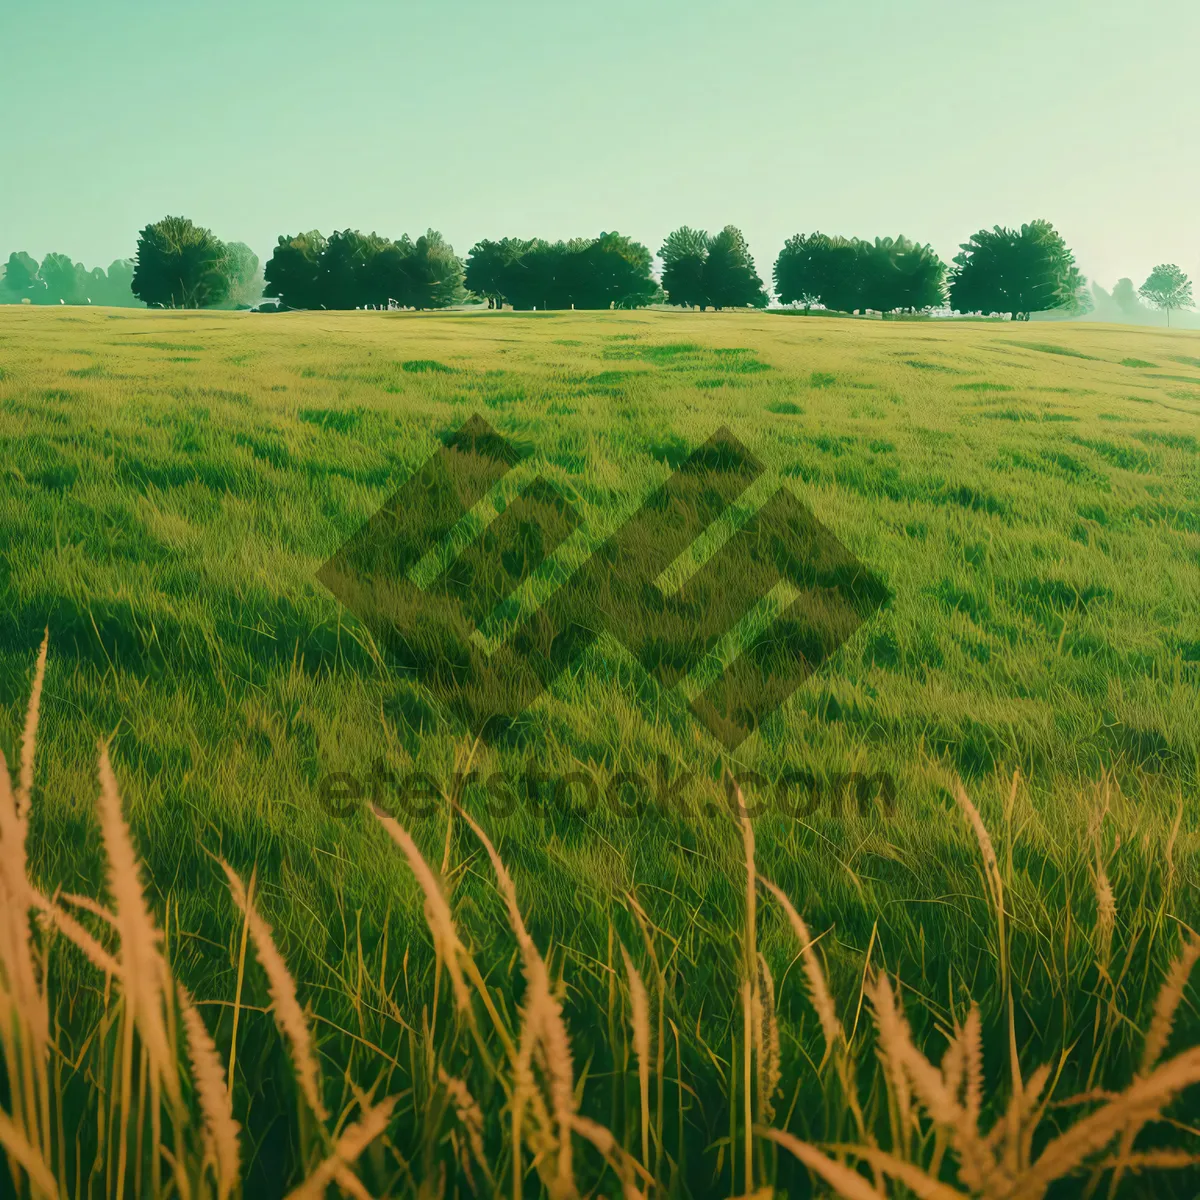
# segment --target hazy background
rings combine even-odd
[[[183,213],[267,257],[278,233],[354,226],[391,235],[437,226],[463,255],[482,236],[563,237],[617,228],[657,249],[667,231],[682,223],[715,229],[732,220],[744,228],[764,279],[786,235],[812,229],[864,236],[902,233],[933,244],[945,259],[979,226],[1045,217],[1057,224],[1087,276],[1109,287],[1122,274],[1140,282],[1164,259],[1200,276],[1199,7],[1195,0],[1015,0],[993,5],[974,0],[757,0],[751,5],[713,0],[212,0],[190,5],[136,0],[6,0],[0,1],[0,249],[59,250],[92,265],[132,254],[137,230],[168,213]]]

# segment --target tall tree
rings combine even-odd
[[[950,285],[950,303],[959,312],[1007,313],[1015,319],[1027,319],[1031,313],[1073,307],[1084,281],[1065,242],[1048,221],[1036,220],[1016,230],[996,226],[991,230],[981,230],[963,245],[954,260],[955,268]]]
[[[465,265],[464,283],[471,293],[488,302],[489,306],[497,308],[506,301],[512,302],[507,294],[509,286],[508,274],[512,269],[512,261],[527,244],[511,238],[505,238],[499,241],[485,239],[476,243],[469,252]]]
[[[708,256],[710,239],[705,231],[683,226],[669,234],[658,252],[663,263],[662,286],[671,304],[690,307],[697,306],[703,310],[709,301],[705,285],[705,266]]]
[[[614,231],[602,233],[581,252],[585,285],[584,295],[578,306],[584,308],[637,308],[656,301],[661,297],[661,290],[651,273],[652,255],[646,246]]]
[[[1158,264],[1139,290],[1139,295],[1153,306],[1166,312],[1167,326],[1170,326],[1170,310],[1189,308],[1193,307],[1192,285],[1186,274],[1176,264]]]
[[[321,306],[330,309],[346,310],[381,303],[373,274],[374,258],[389,242],[376,233],[364,234],[356,230],[334,231],[320,255],[318,270],[318,294]]]
[[[438,309],[461,303],[465,296],[463,263],[439,231],[431,229],[413,241],[407,264],[407,273],[410,282],[407,303],[416,309]]]
[[[139,235],[132,285],[133,294],[150,306],[173,308],[203,308],[221,304],[228,296],[230,287],[229,260],[226,246],[208,229],[197,226],[187,218],[170,216],[143,229]]]
[[[940,306],[944,302],[946,266],[930,246],[916,243],[902,235],[896,238],[876,238],[874,243],[859,243],[863,290],[861,307],[872,309],[885,313],[899,310],[918,311]]]
[[[315,309],[321,307],[319,278],[321,257],[328,241],[317,229],[304,233],[280,236],[271,258],[264,268],[265,296],[279,299],[284,306],[295,309]]]
[[[709,302],[718,310],[729,307],[766,307],[768,298],[758,275],[745,238],[741,231],[733,225],[728,225],[709,240],[708,255],[704,265],[704,288]]]

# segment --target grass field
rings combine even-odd
[[[810,928],[856,1063],[863,1130],[977,1195],[939,1152],[933,1123],[898,1113],[889,1075],[874,1060],[874,971],[898,985],[915,1042],[936,1062],[974,997],[982,1020],[985,1124],[1012,1096],[1011,1045],[1025,1074],[1052,1063],[1051,1096],[1125,1087],[1138,1068],[1159,985],[1200,913],[1200,334],[1059,323],[861,321],[761,314],[199,314],[0,308],[0,750],[15,764],[42,630],[50,637],[29,837],[30,872],[44,890],[104,897],[105,859],[95,813],[97,740],[106,739],[173,972],[189,988],[226,1063],[237,1034],[232,1111],[242,1126],[247,1197],[283,1195],[327,1145],[294,1082],[260,968],[244,956],[243,922],[219,861],[250,879],[310,1013],[331,1113],[355,1112],[357,1087],[399,1098],[387,1132],[360,1164],[371,1194],[467,1195],[464,1129],[435,1068],[467,1081],[482,1106],[482,1156],[511,1195],[510,1100],[438,974],[418,880],[363,801],[329,804],[319,790],[331,773],[427,771],[486,828],[512,872],[529,931],[560,988],[580,1107],[644,1165],[662,1195],[735,1195],[746,1189],[746,1145],[759,1182],[804,1196],[815,1178],[767,1136],[749,1137],[741,980],[746,976],[746,849],[723,780],[811,771],[822,786],[799,816],[773,804],[754,821],[756,870],[784,889]],[[539,472],[569,498],[584,521],[530,586],[548,591],[722,424],[767,465],[750,505],[785,486],[887,585],[893,597],[755,734],[728,752],[612,638],[600,638],[505,737],[479,745],[418,685],[387,668],[373,639],[314,578],[321,565],[454,430],[478,412],[525,455],[490,502],[501,509]],[[853,1140],[854,1108],[829,1062],[794,933],[779,908],[760,894],[756,946],[769,966],[779,1029],[779,1091],[757,1084],[754,1119],[820,1144]],[[419,821],[396,813],[445,882],[458,926],[512,1035],[526,976],[480,841],[442,798]],[[86,1064],[111,1032],[87,1042],[111,999],[102,976],[61,946],[50,960],[65,1056],[80,1063],[65,1091],[71,1179],[101,1163],[82,1194],[105,1194],[111,1138]],[[627,811],[583,800],[626,772],[653,778],[691,776],[683,809]],[[1194,1087],[1147,1142],[1200,1153]],[[1194,1196],[1200,1184],[1188,1168],[1153,1178],[1126,1172],[1116,1194]],[[954,793],[960,779],[996,843],[1003,904]],[[493,816],[479,787],[454,782],[468,769],[517,781],[511,814]],[[894,779],[895,803],[850,803],[838,780],[886,772]],[[627,984],[622,945],[649,984],[650,1064],[642,1079],[637,988]],[[1200,1045],[1196,987],[1182,993],[1171,1048]],[[1078,1112],[1051,1106],[1033,1140],[1039,1146]],[[601,1178],[602,1156],[580,1142],[580,1186]],[[573,785],[529,794],[530,771]],[[1081,1195],[1086,1174],[1055,1185],[1050,1195]],[[500,1033],[482,1039],[502,1059]]]

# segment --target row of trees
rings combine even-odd
[[[942,306],[945,299],[947,267],[931,248],[903,237],[866,240],[815,233],[808,235],[798,234],[788,239],[774,266],[775,291],[783,304],[820,305],[831,310],[850,312],[868,309],[883,312],[902,310],[915,311]]]
[[[336,231],[327,238],[316,230],[291,236],[281,236],[265,269],[265,296],[276,298],[286,307],[309,309],[346,309],[395,306],[422,309],[442,308],[461,303],[466,297],[463,264],[439,232],[432,230],[414,240],[405,235],[394,241],[374,233],[366,234],[354,230]]]
[[[662,289],[651,273],[652,255],[644,245],[616,232],[603,232],[597,237],[552,242],[540,239],[505,238],[498,241],[482,240],[471,249],[465,265],[465,287],[494,308],[506,303],[519,310],[576,308],[581,309],[634,308],[664,300]]]
[[[13,252],[0,268],[0,303],[62,304],[79,305],[134,306],[138,303],[132,293],[133,261],[126,259],[115,260],[107,270],[99,267],[90,270],[61,252],[48,254],[40,263],[26,252]]]
[[[64,255],[51,254],[40,264],[23,252],[11,254],[0,279],[0,302],[128,304],[136,300],[159,307],[248,307],[265,295],[292,309],[390,307],[438,310],[474,298],[519,309],[632,308],[662,302],[695,308],[765,307],[769,301],[743,233],[731,224],[714,235],[684,226],[669,234],[658,253],[663,265],[661,283],[652,274],[652,255],[646,246],[616,232],[565,241],[508,238],[478,241],[463,262],[438,231],[396,239],[350,230],[282,235],[263,271],[248,245],[224,241],[184,217],[168,217],[141,230],[135,259],[90,272]],[[916,312],[947,307],[962,313],[1005,313],[1017,320],[1042,311],[1087,312],[1095,305],[1133,317],[1144,302],[1166,312],[1192,306],[1191,283],[1177,265],[1160,264],[1136,293],[1130,280],[1120,280],[1112,294],[1088,287],[1063,239],[1048,221],[1038,220],[1014,229],[997,226],[974,234],[948,266],[930,247],[901,236],[869,240],[814,233],[789,237],[774,265],[774,287],[780,303],[847,312]]]

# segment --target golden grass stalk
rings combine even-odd
[[[758,1029],[758,1097],[760,1121],[769,1125],[774,1119],[773,1099],[781,1081],[781,1048],[774,993],[774,981],[764,956],[760,953],[758,957],[759,976],[757,1025]]]
[[[21,760],[16,797],[16,814],[19,821],[27,819],[31,801],[34,772],[37,733],[40,719],[40,704],[48,653],[49,631],[47,626],[38,654],[22,738]]]
[[[240,1166],[239,1141],[240,1127],[232,1116],[231,1099],[224,1072],[216,1047],[190,995],[182,985],[176,985],[187,1042],[188,1056],[204,1123],[205,1140],[216,1171],[219,1200],[226,1200],[237,1184]]]
[[[390,1097],[381,1103],[366,1110],[359,1122],[345,1130],[338,1139],[333,1153],[316,1167],[303,1183],[288,1194],[287,1200],[324,1200],[327,1188],[334,1180],[342,1177],[347,1168],[355,1163],[367,1146],[386,1130],[396,1098]]]
[[[760,1135],[780,1145],[833,1188],[836,1194],[846,1200],[880,1200],[879,1194],[867,1179],[849,1167],[830,1158],[820,1151],[791,1134],[782,1130],[760,1126],[757,1131]],[[959,1197],[959,1193],[951,1192],[950,1196]]]
[[[1149,1073],[1158,1062],[1167,1045],[1174,1022],[1175,1015],[1182,1000],[1192,971],[1200,958],[1200,934],[1192,933],[1173,963],[1157,995],[1152,1018],[1146,1037],[1139,1072],[1143,1076]]]
[[[752,1059],[759,1027],[756,1014],[760,1008],[758,996],[756,877],[755,844],[753,829],[744,802],[744,796],[738,783],[730,776],[727,784],[735,797],[743,845],[746,880],[743,944],[743,1049],[742,1053],[743,1079],[744,1169],[745,1191],[748,1195],[754,1191],[753,1177],[754,1165],[753,1142]]]
[[[328,1114],[321,1097],[320,1072],[309,1028],[298,1000],[294,981],[274,942],[271,927],[262,917],[247,894],[240,878],[223,859],[221,864],[227,876],[233,898],[246,919],[257,954],[266,974],[276,1021],[290,1044],[292,1062],[298,1083],[313,1113],[322,1121],[327,1120]]]
[[[637,1186],[636,1181],[639,1176],[651,1187],[654,1183],[653,1176],[618,1144],[609,1130],[593,1120],[576,1115],[572,1123],[574,1131],[591,1143],[613,1166],[622,1182],[624,1200],[644,1200],[644,1194]]]
[[[844,1030],[838,1017],[820,961],[814,949],[814,941],[805,922],[782,889],[766,878],[759,876],[758,882],[771,893],[782,908],[801,950],[802,961],[811,1001],[819,1019],[826,1044],[827,1055],[837,1041],[845,1038]]]
[[[120,935],[120,962],[124,994],[156,1078],[162,1082],[176,1108],[181,1108],[177,1064],[168,1035],[165,1012],[165,994],[168,972],[159,948],[161,939],[145,899],[140,866],[122,810],[121,799],[104,742],[99,745],[99,824],[109,864],[109,890],[113,898],[115,923]]]
[[[527,1033],[542,1046],[549,1080],[550,1099],[557,1131],[556,1192],[563,1195],[573,1195],[575,1190],[571,1139],[576,1108],[574,1089],[574,1072],[569,1038],[560,1005],[551,988],[548,971],[524,923],[519,906],[514,882],[493,844],[481,827],[465,810],[460,809],[460,814],[480,840],[490,860],[521,954],[528,990],[525,1015]],[[519,1115],[514,1111],[514,1125],[519,1125]]]
[[[625,947],[620,945],[629,985],[631,1005],[631,1024],[638,1069],[641,1127],[642,1163],[649,1166],[649,1139],[650,1125],[649,1094],[651,1045],[649,1003],[645,986]]]
[[[10,1158],[26,1172],[35,1196],[39,1194],[56,1200],[60,1194],[52,1172],[39,1151],[27,1139],[21,1131],[4,1113],[0,1111],[0,1146]]]
[[[1081,1119],[1047,1145],[1039,1157],[1021,1177],[1022,1195],[1041,1196],[1051,1183],[1073,1172],[1092,1154],[1104,1148],[1118,1132],[1132,1127],[1134,1134],[1168,1102],[1186,1088],[1200,1081],[1200,1045],[1185,1051],[1160,1066],[1147,1076],[1138,1078],[1124,1091],[1100,1109]]]
[[[438,1073],[440,1081],[452,1100],[458,1121],[464,1128],[473,1159],[482,1171],[490,1187],[495,1190],[495,1183],[486,1156],[483,1142],[484,1120],[483,1112],[464,1081],[452,1076],[439,1064]]]
[[[403,852],[424,895],[426,920],[434,939],[436,953],[445,964],[450,975],[458,1011],[466,1011],[469,1007],[469,995],[462,971],[462,960],[467,956],[456,931],[450,908],[440,881],[423,857],[410,835],[396,820],[377,809],[373,813],[381,825]]]
[[[52,925],[77,947],[92,964],[104,974],[120,979],[123,973],[120,963],[77,921],[60,907],[35,892],[34,902]],[[62,898],[93,911],[92,905],[111,922],[113,916],[87,898],[63,894]]]

